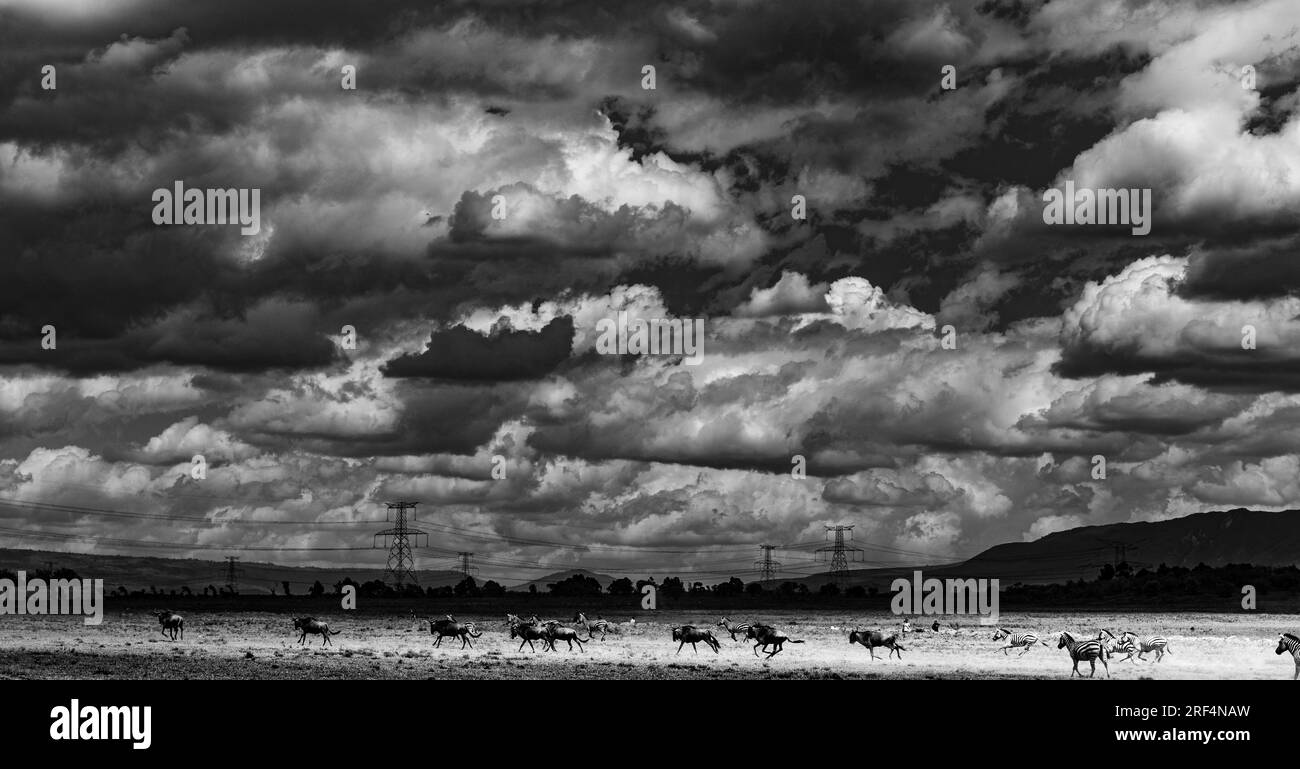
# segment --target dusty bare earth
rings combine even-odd
[[[342,633],[324,648],[318,635],[300,647],[288,613],[187,613],[185,640],[173,642],[163,637],[152,614],[107,614],[101,626],[84,626],[79,618],[0,616],[0,678],[33,679],[200,679],[475,679],[958,678],[1066,678],[1072,667],[1066,652],[1056,648],[1055,633],[1061,629],[1094,636],[1098,627],[1166,636],[1171,650],[1162,663],[1110,663],[1115,679],[1290,679],[1295,671],[1291,657],[1274,655],[1279,631],[1300,632],[1300,615],[1004,613],[1002,625],[1035,632],[1050,642],[1022,656],[1000,654],[991,629],[967,624],[968,618],[940,617],[964,625],[955,632],[908,634],[903,659],[871,659],[865,648],[846,642],[852,627],[898,632],[899,618],[888,614],[770,612],[758,617],[731,617],[737,621],[762,620],[776,625],[805,644],[790,644],[772,660],[756,659],[748,643],[734,641],[720,628],[713,628],[722,652],[682,650],[669,638],[671,626],[687,623],[712,627],[719,617],[680,612],[646,614],[625,632],[586,644],[585,651],[531,651],[508,638],[503,616],[458,616],[460,621],[476,621],[484,634],[465,650],[450,638],[436,649],[426,626],[406,616],[321,616]]]

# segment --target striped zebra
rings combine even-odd
[[[1107,678],[1110,678],[1107,660],[1107,651],[1102,642],[1095,639],[1076,641],[1069,632],[1061,632],[1058,641],[1058,648],[1064,648],[1068,650],[1074,663],[1071,678],[1076,674],[1082,677],[1077,668],[1080,661],[1087,660],[1091,663],[1090,678],[1095,676],[1095,669],[1096,661],[1100,660],[1105,668]]]
[[[584,613],[579,611],[572,622],[582,625],[586,630],[590,638],[594,638],[594,631],[600,631],[601,635],[599,639],[603,641],[608,632],[612,631],[617,632],[617,629],[609,622],[598,615],[597,621],[589,621]]]
[[[722,628],[729,633],[733,641],[743,640],[746,637],[751,627],[750,623],[731,624],[728,618],[724,617],[715,626]]]
[[[1300,636],[1290,633],[1283,633],[1280,637],[1279,643],[1274,653],[1280,655],[1289,651],[1294,658],[1296,669],[1293,680],[1300,679]]]
[[[1143,654],[1154,652],[1155,656],[1155,662],[1159,662],[1166,653],[1172,654],[1167,639],[1161,636],[1141,637],[1130,631],[1124,631],[1119,638],[1122,644],[1126,639],[1129,646],[1134,647],[1130,654],[1136,652],[1137,659],[1145,661]],[[1128,649],[1119,649],[1123,651]]]
[[[1045,646],[1050,646],[1045,641],[1041,641],[1037,635],[1031,632],[1015,632],[999,627],[993,637],[993,641],[1007,640],[1007,644],[999,649],[1004,651],[1004,656],[1008,656],[1008,649],[1024,647],[1018,656],[1022,656],[1033,648],[1038,642]]]
[[[1137,648],[1131,639],[1127,637],[1118,638],[1108,630],[1102,628],[1099,632],[1096,640],[1100,643],[1110,658],[1119,653],[1127,653],[1126,657],[1119,662],[1127,661],[1132,662],[1132,658],[1137,651]]]

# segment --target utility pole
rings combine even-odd
[[[775,574],[783,564],[772,559],[773,550],[777,548],[777,545],[762,544],[758,547],[764,552],[761,560],[755,562],[755,566],[760,570],[760,582],[766,587],[770,587],[774,580]]]
[[[374,535],[374,547],[379,547],[379,538],[384,538],[389,551],[386,572],[399,591],[405,581],[418,586],[412,547],[420,546],[420,537],[424,537],[424,542],[427,547],[428,534],[422,530],[409,526],[415,519],[416,502],[399,501],[387,503],[388,519],[394,525]]]
[[[842,587],[848,575],[848,561],[853,560],[859,560],[858,556],[865,551],[861,549],[847,544],[846,539],[851,539],[854,525],[824,525],[828,536],[833,535],[833,546],[820,548],[815,551],[820,554],[827,552],[831,553],[829,574],[830,581],[838,587]]]

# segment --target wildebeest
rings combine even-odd
[[[697,642],[703,642],[717,653],[719,652],[720,644],[714,637],[711,632],[691,625],[686,625],[672,628],[672,640],[680,641],[678,655],[686,643],[691,643],[694,651],[698,654]]]
[[[574,642],[578,643],[579,650],[583,651],[582,643],[584,639],[580,639],[578,633],[574,628],[568,627],[556,621],[551,621],[543,625],[546,640],[551,651],[556,651],[555,644],[557,640],[566,640],[570,652]],[[587,643],[592,640],[589,633]]]
[[[905,650],[897,641],[897,635],[884,636],[880,631],[853,630],[849,636],[849,644],[859,643],[868,649],[872,659],[878,659],[874,654],[874,648],[881,647],[889,648],[890,652],[886,659],[896,653],[901,661],[901,652]]]
[[[169,632],[171,640],[176,640],[178,632],[181,639],[183,639],[183,619],[180,615],[168,610],[156,611],[155,613],[161,625],[161,631],[164,636],[168,636]]]
[[[301,632],[299,644],[304,644],[308,634],[318,634],[322,635],[323,641],[322,646],[327,645],[332,645],[330,639],[331,635],[338,635],[342,631],[330,631],[328,624],[313,617],[294,618],[294,627]]]
[[[537,623],[524,621],[515,615],[507,614],[507,622],[509,626],[511,639],[518,638],[522,639],[518,651],[521,651],[526,642],[531,650],[535,652],[533,641],[539,640],[543,642],[544,647],[550,646],[551,642],[544,626]]]
[[[435,620],[425,619],[430,627],[430,633],[439,636],[433,645],[438,648],[445,637],[459,638],[462,642],[462,650],[467,646],[474,648],[470,638],[477,638],[481,636],[481,632],[476,632],[476,627],[474,623],[461,623],[454,620],[450,614],[443,619]]]
[[[747,638],[755,640],[754,652],[757,657],[760,645],[766,653],[767,646],[771,645],[775,647],[768,655],[768,660],[783,650],[783,646],[786,642],[798,644],[806,643],[800,639],[792,639],[776,630],[773,626],[757,623],[750,625],[746,632]]]

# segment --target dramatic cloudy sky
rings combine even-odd
[[[832,0],[351,2],[288,0],[0,0],[0,542],[28,547],[382,566],[383,552],[317,549],[369,546],[390,499],[416,499],[436,547],[479,552],[486,576],[520,579],[565,566],[746,575],[759,544],[821,540],[825,523],[853,524],[870,563],[942,561],[1077,525],[1157,519],[1238,506],[1277,510],[1300,504],[1300,5],[1292,0],[1221,2]],[[1148,237],[1121,228],[1043,225],[1042,192],[1070,180],[1082,187],[1150,188],[1156,212]],[[154,226],[151,193],[178,180],[189,186],[260,188],[262,232],[245,238],[234,226]],[[596,323],[624,309],[636,318],[704,318],[704,362],[596,354]],[[785,554],[794,574],[816,569],[804,554]],[[208,458],[207,479],[189,477],[193,454]],[[1258,350],[1241,349],[1244,324],[1257,327]],[[42,66],[56,66],[57,90],[41,90]],[[794,194],[807,197],[807,221],[790,217]],[[57,327],[57,350],[41,349],[43,325]],[[357,90],[339,87],[346,64],[357,67]],[[957,89],[940,89],[943,66],[956,67]],[[358,329],[357,350],[340,345],[343,325]],[[808,478],[790,477],[793,456],[806,457]],[[1096,454],[1109,462],[1105,481],[1089,474]],[[642,89],[643,66],[656,67],[656,89]],[[956,350],[939,345],[945,325],[956,329]],[[492,218],[493,195],[506,198],[506,219]],[[1256,88],[1242,87],[1243,66],[1256,68]],[[505,480],[492,478],[493,455],[504,457]]]

